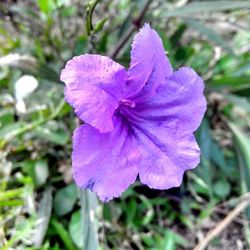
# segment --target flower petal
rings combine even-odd
[[[120,119],[115,118],[115,125],[114,130],[108,133],[100,133],[98,130],[87,125],[83,125],[76,129],[73,138],[73,152],[72,156],[73,170],[73,175],[77,185],[83,188],[87,188],[97,193],[102,201],[108,201],[114,197],[118,197],[124,191],[128,188],[128,186],[134,182],[138,173],[138,163],[140,160],[140,153],[135,144],[126,125],[124,125]]]
[[[141,182],[152,188],[161,189],[166,189],[179,186],[182,181],[184,172],[188,169],[193,169],[199,164],[200,158],[200,151],[193,135],[190,135],[182,137],[174,137],[170,134],[162,127],[155,125],[156,124],[151,122],[149,123],[143,124],[143,129],[137,129],[138,142],[139,148],[143,157],[141,160],[139,167],[139,174]]]
[[[74,107],[76,113],[80,119],[103,132],[110,132],[113,128],[112,118],[115,110],[119,104],[119,100],[122,99],[124,86],[127,78],[127,73],[123,67],[109,58],[104,56],[96,55],[84,55],[75,57],[67,63],[61,74],[61,80],[66,84],[65,91],[65,98],[68,103]]]
[[[166,77],[168,77],[173,73],[172,67],[167,57],[166,57],[164,48],[161,39],[155,30],[151,29],[150,24],[145,24],[138,34],[134,38],[132,45],[131,58],[130,67],[128,71],[127,93],[126,91],[127,98],[134,99],[139,102],[154,95],[155,91],[159,85],[163,83]]]
[[[206,108],[206,101],[203,94],[204,88],[204,84],[202,80],[192,68],[184,67],[178,70],[157,89],[157,94],[152,98],[143,103],[136,104],[136,106],[132,111],[134,116],[139,117],[140,119],[154,122],[164,127],[171,134],[175,136],[183,136],[188,135],[197,129],[204,115]]]

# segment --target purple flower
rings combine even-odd
[[[97,193],[102,201],[108,201],[114,197],[120,196],[136,179],[138,174],[142,183],[157,189],[166,189],[179,186],[182,181],[184,170],[196,168],[200,160],[200,151],[193,134],[199,125],[206,109],[206,101],[203,94],[204,83],[194,70],[188,67],[183,67],[175,72],[166,56],[162,42],[156,31],[150,28],[150,24],[145,24],[138,34],[134,38],[132,45],[130,68],[126,71],[124,67],[107,57],[99,55],[82,55],[74,58],[67,63],[61,74],[61,80],[66,84],[65,91],[65,99],[74,109],[79,118],[86,123],[74,131],[72,161],[74,179],[79,187],[89,189]]]

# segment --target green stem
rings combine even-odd
[[[91,2],[87,7],[86,21],[86,25],[87,35],[90,36],[92,32],[93,28],[92,19],[93,13],[95,9],[96,6],[100,0],[95,0],[93,3],[91,0]]]
[[[98,246],[98,238],[94,217],[95,211],[94,211],[96,200],[96,198],[93,193],[92,193],[88,190],[80,190],[81,211],[81,214],[83,226],[83,232],[82,230],[83,236],[83,250],[97,250]]]

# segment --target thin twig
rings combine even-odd
[[[120,51],[125,45],[130,37],[132,36],[133,32],[141,26],[141,23],[148,9],[150,4],[154,1],[150,0],[148,0],[144,7],[141,11],[138,17],[133,20],[133,24],[129,29],[125,35],[121,38],[113,52],[111,54],[111,58],[116,58]]]
[[[246,194],[242,196],[241,200],[237,206],[219,223],[216,227],[209,232],[208,233],[204,239],[193,249],[195,250],[202,250],[206,248],[210,242],[224,230],[242,211],[246,209],[249,204],[250,206],[250,193],[246,193]]]
[[[118,54],[120,51],[124,46],[127,42],[128,40],[132,35],[135,30],[135,27],[133,26],[131,26],[127,32],[118,43],[117,46],[111,54],[111,58],[115,59]]]

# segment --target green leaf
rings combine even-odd
[[[126,224],[129,225],[133,225],[134,222],[137,209],[137,203],[135,199],[131,197],[132,198],[128,200],[130,201],[124,200],[122,201],[121,206],[124,211],[126,215],[126,222],[127,220]]]
[[[65,145],[69,140],[70,136],[69,132],[59,128],[59,129],[52,130],[52,129],[45,125],[43,126],[36,127],[34,133],[38,136],[45,140],[50,141],[56,144],[63,145]]]
[[[194,181],[193,185],[197,193],[206,194],[208,194],[210,189],[209,185],[205,182],[206,180],[205,178],[203,179],[193,173],[189,172],[188,174]],[[200,168],[203,166],[198,167]]]
[[[249,8],[250,6],[250,2],[248,1],[205,1],[201,2],[193,2],[186,5],[182,7],[172,10],[168,11],[164,16],[165,17],[179,17],[186,16],[190,17],[190,15],[202,12],[206,13],[218,11],[232,10],[241,8],[242,9]]]
[[[97,22],[94,28],[94,33],[97,33],[102,30],[104,25],[108,19],[106,16],[105,18],[104,18]]]
[[[76,55],[80,55],[84,53],[85,53],[86,48],[88,43],[88,38],[86,36],[82,35],[83,36],[79,36],[76,41],[74,47],[74,53],[73,53],[76,57]]]
[[[164,242],[165,240],[164,244],[164,248],[162,249],[167,250],[174,250],[176,249],[175,244],[174,233],[169,230],[168,229],[165,235]]]
[[[83,233],[82,235],[83,229],[83,225],[81,217],[81,211],[79,210],[72,214],[69,226],[69,232],[72,239],[76,246],[82,249],[84,240],[83,237]]]
[[[62,9],[62,14],[64,17],[68,17],[76,15],[77,11],[77,10],[76,6],[69,6]]]
[[[164,241],[164,247],[161,249],[168,250],[174,250],[179,248],[176,246],[181,246],[186,247],[188,243],[186,239],[179,234],[171,230],[167,230],[165,234]]]
[[[204,158],[208,160],[209,159],[210,159],[211,152],[211,148],[212,140],[210,133],[210,129],[208,120],[205,117],[202,122],[197,132],[197,140],[199,145],[201,149],[201,153]]]
[[[52,206],[52,188],[47,188],[43,193],[42,199],[40,201],[38,207],[37,219],[41,222],[37,224],[35,230],[34,229],[34,234],[32,238],[32,241],[35,247],[40,249],[42,244],[48,228],[49,221],[51,216]]]
[[[10,125],[12,123],[13,125],[14,121],[14,110],[6,107],[7,108],[2,109],[0,112],[0,128],[1,128],[8,124]]]
[[[139,196],[139,197],[142,203],[142,206],[145,206],[147,212],[146,213],[142,221],[141,220],[142,225],[145,225],[143,226],[149,225],[152,220],[153,220],[154,214],[154,210],[152,205],[148,199],[142,195]]]
[[[47,161],[43,159],[42,159],[35,161],[27,160],[22,163],[22,166],[24,170],[32,179],[34,184],[38,187],[39,187],[45,184],[47,180],[49,174]]]
[[[211,80],[208,82],[213,86],[220,86],[237,87],[242,85],[246,85],[248,86],[250,82],[250,76],[226,76],[222,75],[224,76],[217,76],[215,77]]]
[[[212,184],[213,172],[211,171],[210,162],[211,155],[212,139],[210,133],[210,129],[209,124],[207,119],[203,119],[202,123],[197,132],[197,138],[201,151],[201,162],[199,167],[194,171],[200,179],[204,181],[209,188]],[[210,189],[205,189],[201,186],[199,186],[203,188],[199,191],[205,192],[209,192],[210,196],[212,193]]]
[[[56,5],[54,1],[55,0],[39,0],[37,1],[38,5],[38,6],[43,13],[48,14],[52,12],[56,7]]]
[[[37,186],[41,186],[46,183],[49,173],[47,160],[41,159],[37,161],[36,160],[34,167],[35,178],[36,184]]]
[[[58,73],[54,71],[55,70],[51,68],[53,67],[49,67],[48,64],[44,63],[43,64],[42,62],[37,65],[37,72],[39,72],[39,77],[44,79],[58,83],[60,81]]]
[[[221,180],[217,181],[214,185],[214,188],[213,188],[216,195],[221,198],[226,198],[229,194],[231,190],[231,187],[229,183],[225,180]]]
[[[232,94],[245,97],[249,97],[250,95],[250,84],[247,84],[243,85],[239,87],[231,88],[230,91]]]
[[[73,208],[76,202],[78,195],[77,189],[75,185],[76,184],[71,184],[66,187],[61,189],[56,193],[54,201],[54,208],[57,215],[62,216],[72,211]]]
[[[211,41],[215,43],[226,50],[228,53],[233,54],[234,54],[233,50],[232,49],[225,41],[220,35],[213,30],[207,27],[202,23],[195,20],[187,19],[184,21],[191,27],[197,30],[197,31],[205,36]]]
[[[223,151],[219,146],[217,143],[213,142],[212,141],[211,152],[211,160],[224,171],[225,174],[229,173],[230,175],[230,171],[228,171],[228,169],[227,165],[225,161],[225,157],[224,156]]]

